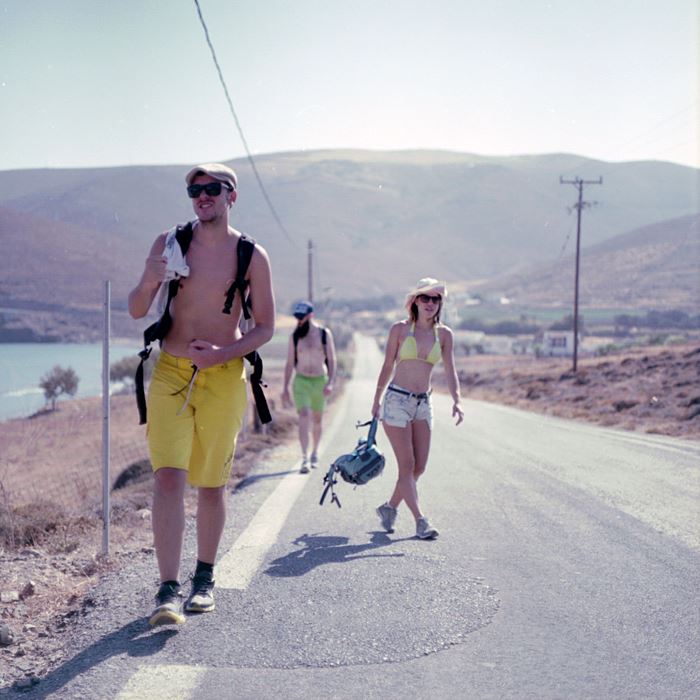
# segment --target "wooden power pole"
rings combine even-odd
[[[577,370],[579,312],[578,314],[579,296],[580,245],[581,229],[581,213],[583,208],[590,204],[583,201],[583,187],[587,184],[602,184],[602,176],[595,180],[583,180],[577,176],[574,180],[566,180],[560,176],[560,184],[571,184],[578,188],[578,201],[574,206],[577,211],[577,230],[575,264],[575,282],[573,330],[574,341],[573,356],[573,368],[574,374]]]
[[[308,240],[308,262],[307,266],[308,272],[308,301],[313,304],[313,244],[312,240]]]

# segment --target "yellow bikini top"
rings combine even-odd
[[[439,340],[437,324],[434,327],[435,341],[431,349],[426,358],[422,358],[418,357],[417,346],[415,338],[415,322],[413,322],[409,333],[404,340],[399,349],[399,362],[405,360],[418,360],[427,362],[434,365],[441,359],[441,348]]]

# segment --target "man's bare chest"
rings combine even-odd
[[[237,264],[234,250],[221,250],[218,255],[209,253],[188,255],[187,260],[190,270],[189,276],[181,279],[178,300],[181,306],[185,305],[199,307],[223,306],[227,292],[235,278]]]
[[[322,342],[320,333],[318,329],[314,328],[308,335],[298,340],[297,347],[297,355],[313,357],[320,355],[322,356],[325,352]]]

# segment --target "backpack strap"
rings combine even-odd
[[[236,277],[227,291],[225,303],[222,312],[230,315],[236,291],[238,290],[241,298],[241,305],[245,320],[252,318],[250,311],[252,306],[248,293],[249,282],[246,278],[256,243],[255,239],[242,233],[237,246],[237,264]],[[252,393],[258,415],[262,424],[271,423],[272,417],[263,390],[267,386],[262,379],[263,367],[263,359],[255,349],[246,355],[245,359],[249,362],[253,370],[249,378]]]
[[[321,329],[321,340],[324,351],[324,360],[326,367],[328,367],[327,344],[327,333],[326,328],[322,326]]]
[[[335,503],[340,509],[341,507],[340,500],[335,492],[334,485],[338,483],[335,477],[335,473],[339,470],[338,469],[335,461],[330,467],[324,478],[324,482],[325,486],[320,499],[319,505],[323,505],[325,498],[330,490],[331,496],[331,503]]]
[[[267,384],[265,384],[262,378],[263,368],[263,362],[259,353],[255,350],[245,356],[245,359],[253,366],[253,371],[249,378],[254,401],[258,415],[262,424],[266,424],[272,422],[272,417],[263,391],[263,387],[267,388]]]
[[[137,405],[139,416],[139,424],[144,425],[147,421],[147,414],[144,381],[144,371],[143,364],[149,357],[152,350],[151,345],[157,341],[160,345],[172,326],[172,318],[170,312],[170,305],[173,298],[177,295],[181,283],[177,278],[169,281],[168,286],[167,299],[163,313],[157,321],[146,328],[143,335],[144,347],[138,354],[141,358],[135,374],[135,389]],[[184,257],[191,242],[193,234],[193,225],[191,221],[186,224],[178,226],[175,235]]]
[[[245,234],[242,234],[237,245],[237,267],[236,276],[234,280],[227,291],[223,312],[230,315],[235,293],[238,290],[240,294],[243,313],[245,320],[251,319],[249,297],[247,293],[249,282],[246,278],[247,273],[256,243],[255,239],[250,237]]]

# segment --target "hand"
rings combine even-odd
[[[288,389],[284,389],[281,396],[282,403],[285,408],[290,408],[292,407],[292,403]]]
[[[166,258],[160,255],[149,255],[146,259],[143,278],[146,283],[154,286],[159,285],[164,281],[166,273],[167,262]]]
[[[381,404],[379,400],[375,399],[372,406],[371,413],[372,418],[376,418],[379,416]]]
[[[333,390],[333,384],[332,382],[328,382],[324,387],[323,392],[324,396],[329,397]]]
[[[221,363],[224,361],[221,356],[221,347],[212,344],[207,341],[195,339],[188,346],[188,356],[196,367],[200,369],[205,369]]]
[[[455,402],[453,405],[452,416],[457,418],[455,425],[459,425],[463,421],[464,417],[464,413],[459,402]]]

